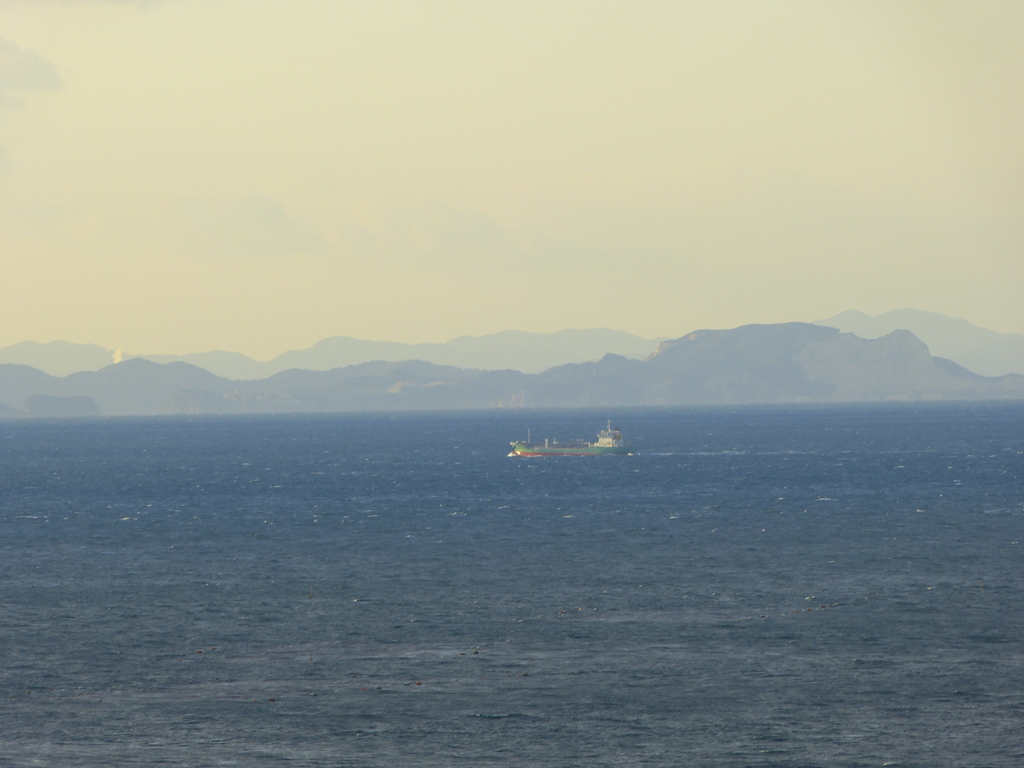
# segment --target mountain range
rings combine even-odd
[[[509,331],[481,336],[462,336],[443,343],[406,344],[338,336],[324,339],[308,348],[287,351],[267,361],[259,361],[237,352],[213,351],[177,355],[149,354],[129,355],[161,363],[185,362],[231,380],[260,380],[292,368],[322,371],[374,361],[419,360],[445,366],[491,370],[514,370],[526,373],[539,373],[562,364],[596,362],[609,353],[642,360],[656,350],[661,339],[646,339],[625,332],[605,329],[571,329],[549,334]],[[995,332],[963,320],[904,308],[872,317],[852,310],[815,322],[871,340],[898,330],[908,330],[927,344],[932,355],[947,358],[980,375],[998,376],[1010,373],[1024,374],[1024,336]],[[28,341],[0,348],[0,362],[27,365],[57,377],[83,371],[97,371],[127,356],[103,346],[56,341],[44,344]]]
[[[898,330],[876,339],[866,339],[829,327],[804,323],[745,326],[729,330],[700,330],[662,344],[644,360],[608,353],[598,361],[557,365],[538,373],[446,366],[424,361],[371,361],[324,371],[289,369],[259,380],[231,380],[181,361],[161,363],[137,357],[93,371],[81,371],[60,378],[22,364],[0,364],[0,415],[56,416],[323,412],[365,410],[416,410],[512,407],[657,406],[764,403],[815,403],[935,400],[1024,399],[1024,375],[982,377],[947,359],[932,356],[927,346],[908,330]]]
[[[607,352],[637,358],[646,357],[657,348],[659,340],[649,340],[624,332],[605,329],[569,329],[550,334],[534,333],[512,330],[478,337],[461,336],[444,343],[405,344],[396,342],[372,341],[340,336],[323,339],[307,349],[287,351],[268,361],[258,361],[238,352],[212,351],[179,355],[132,355],[158,363],[183,362],[202,368],[220,377],[238,380],[262,379],[289,369],[323,371],[374,361],[420,360],[441,365],[494,370],[512,369],[527,373],[537,373],[557,365],[598,360]],[[94,345],[57,341],[48,343],[24,342],[0,349],[0,362],[28,365],[56,376],[63,376],[82,371],[96,371],[112,363],[119,352]]]
[[[908,330],[928,345],[931,354],[949,359],[976,373],[987,376],[998,376],[1010,373],[1024,374],[1024,335],[1001,333],[974,325],[966,320],[912,309],[900,309],[873,316],[854,310],[844,312],[816,323],[851,333],[866,339],[874,339],[901,329]]]

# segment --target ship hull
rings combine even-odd
[[[512,455],[528,457],[543,456],[583,456],[606,455],[626,455],[631,452],[629,447],[625,446],[610,447],[602,446],[588,446],[576,448],[568,447],[554,447],[536,446],[524,444],[512,444]]]

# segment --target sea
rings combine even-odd
[[[0,421],[0,766],[603,766],[1019,768],[1024,762],[1024,403],[875,405],[363,414]],[[634,456],[509,457],[510,441],[523,438],[593,438],[609,418],[635,446]]]

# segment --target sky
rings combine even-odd
[[[956,316],[1004,332],[1024,333],[1024,2],[792,2],[426,1],[262,0],[0,0],[0,347],[25,340],[94,343],[135,354],[235,350],[261,359],[335,335],[416,343],[515,329],[538,332],[605,326],[652,338],[758,322],[814,321],[851,308],[874,314],[906,307]]]

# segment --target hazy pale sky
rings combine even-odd
[[[0,21],[0,344],[61,339],[154,354],[229,349],[264,358],[335,334],[415,343],[498,331],[609,327],[651,337],[758,322],[819,319],[848,308],[877,313],[905,306],[962,317],[997,330],[1024,333],[1024,2],[730,2],[516,2],[345,2],[341,0],[2,0]]]

